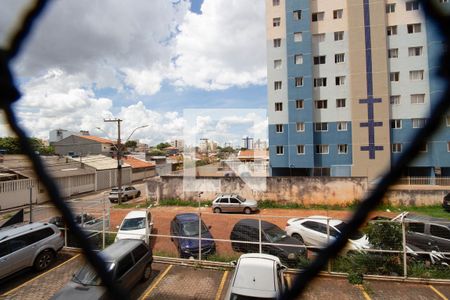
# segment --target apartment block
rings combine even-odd
[[[438,76],[439,57],[446,47],[433,24],[426,20],[421,7],[417,1],[389,0],[382,1],[364,0],[266,0],[267,54],[268,78],[267,82],[268,98],[270,167],[272,176],[302,175],[307,176],[359,176],[375,178],[386,172],[411,142],[411,137],[426,123],[430,110],[443,93],[445,84]],[[405,176],[450,176],[450,112],[442,123],[441,130],[422,146],[421,154],[405,171]],[[450,1],[440,0],[438,4],[445,10],[450,10]]]

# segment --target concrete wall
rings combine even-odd
[[[271,200],[283,203],[296,203],[306,205],[317,204],[346,205],[350,204],[356,199],[361,199],[367,189],[367,178],[361,178],[314,177],[266,177],[261,178],[253,177],[245,180],[252,180],[256,184],[265,182],[267,188],[265,192],[255,191],[248,187],[239,177],[219,178],[212,178],[205,177],[201,178],[197,178],[197,181],[207,179],[219,181],[219,187],[220,191],[214,192],[203,192],[200,199],[203,201],[214,199],[217,194],[222,193],[236,193],[244,197],[259,200]],[[198,200],[198,192],[183,192],[183,177],[179,176],[164,176],[159,180],[154,180],[148,181],[148,187],[149,193],[155,195],[156,200],[163,199],[171,199]]]
[[[440,205],[442,204],[443,198],[450,190],[422,190],[412,189],[410,190],[391,190],[387,195],[384,200],[385,203],[390,204],[395,206],[402,205],[408,206],[409,205],[413,206]]]

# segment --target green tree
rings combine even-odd
[[[20,146],[19,139],[16,137],[2,137],[4,138],[0,138],[0,149],[4,149],[9,154],[23,154],[23,151]],[[34,151],[41,153],[39,154],[49,155],[54,154],[54,148],[51,146],[46,146],[42,140],[34,137],[28,139],[29,142]]]
[[[171,144],[164,142],[162,143],[160,143],[157,145],[156,146],[157,149],[162,150],[166,148],[171,146]]]
[[[130,140],[125,143],[125,147],[130,148],[136,148],[137,146],[137,141],[133,140]]]
[[[395,222],[374,222],[369,224],[365,230],[370,243],[374,248],[386,250],[402,250],[402,230],[401,223]]]
[[[165,152],[161,150],[157,149],[153,149],[151,150],[147,153],[151,156],[165,156]]]

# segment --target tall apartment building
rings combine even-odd
[[[411,136],[426,123],[431,106],[442,96],[446,84],[436,75],[440,56],[445,47],[433,24],[424,18],[422,10],[417,1],[387,0],[266,0],[269,136],[270,164],[272,176],[294,175],[365,176],[375,178],[387,170],[411,141]],[[450,176],[450,117],[448,113],[439,133],[423,144],[421,154],[408,169],[405,175],[414,176]],[[450,11],[450,0],[435,0],[442,8]]]

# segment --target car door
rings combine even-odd
[[[10,254],[6,258],[8,262],[10,269],[9,273],[13,273],[31,265],[36,251],[36,244],[30,245],[31,238],[33,233],[29,233],[14,238],[9,240],[9,244]]]
[[[11,268],[9,260],[10,258],[9,256],[11,253],[9,245],[9,239],[8,241],[4,241],[0,243],[0,278],[2,278],[10,274],[11,272]]]
[[[175,221],[177,220],[172,220],[171,223],[170,232],[171,236],[179,236],[179,224]],[[177,248],[179,247],[179,243],[178,238],[174,237],[172,237],[172,239],[174,242]]]
[[[306,245],[311,246],[319,246],[317,239],[318,229],[318,223],[314,221],[308,221],[301,223],[299,230],[300,228],[300,233]]]
[[[231,197],[229,198],[230,202],[229,207],[230,205],[230,211],[235,212],[242,212],[243,210],[241,203],[238,199],[234,197]]]
[[[441,252],[450,252],[450,231],[448,227],[435,224],[430,224],[430,228],[431,242],[432,247]]]
[[[125,290],[131,289],[136,281],[135,278],[140,274],[136,274],[138,273],[133,271],[134,262],[131,253],[128,253],[118,261],[116,272],[116,276],[117,280],[121,287]]]
[[[218,200],[219,206],[220,207],[222,212],[230,212],[229,201],[229,197],[225,196],[223,196]]]
[[[406,230],[407,228],[406,237],[406,242],[421,249],[427,251],[429,248],[430,250],[431,242],[430,238],[428,234],[425,234],[425,223],[419,222],[408,222],[410,223],[406,223]]]

